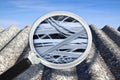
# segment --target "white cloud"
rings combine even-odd
[[[24,1],[18,0],[20,1],[16,0],[18,1],[9,1],[9,3],[17,7],[22,8],[39,8],[44,7],[41,5],[45,3],[44,2],[43,0],[38,1],[28,0]],[[38,3],[39,3],[39,4],[38,5]]]
[[[15,20],[3,19],[5,20],[0,20],[0,26],[4,27],[5,28],[9,27],[11,25],[20,25],[20,22],[19,22]]]
[[[19,0],[21,1],[9,1],[9,3],[19,8],[25,9],[28,10],[26,9],[40,10],[51,10],[62,9],[66,9],[66,5],[58,6],[57,6],[53,4],[53,5],[43,0],[37,0],[35,1],[31,0],[23,1]],[[70,8],[68,9],[73,8],[73,6],[67,5],[67,7]]]

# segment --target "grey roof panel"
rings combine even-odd
[[[24,72],[15,78],[14,80],[53,80],[111,80],[120,79],[120,74],[119,76],[120,70],[119,72],[120,60],[120,48],[117,43],[116,40],[117,39],[112,39],[112,35],[113,36],[117,38],[119,37],[118,33],[119,32],[115,30],[108,26],[103,28],[102,30],[95,28],[95,26],[94,25],[90,25],[91,28],[93,36],[93,44],[90,53],[86,59],[80,64],[76,67],[69,69],[58,70],[49,68],[44,66],[41,64],[33,65],[28,69]],[[18,30],[17,32],[14,28],[12,31],[14,34],[14,36],[10,37],[9,36],[3,37],[1,38],[8,38],[5,40],[9,40],[7,42],[3,41],[5,44],[1,46],[5,47],[0,51],[0,74],[12,66],[17,62],[18,62],[23,58],[27,56],[30,50],[28,42],[28,38],[30,30],[30,27],[27,27],[20,31],[17,29]],[[7,31],[6,34],[10,31],[6,29],[1,33],[0,34],[1,35]],[[110,32],[112,33],[114,34],[110,34]],[[1,40],[0,43],[2,42]]]
[[[75,66],[74,68],[66,69],[59,70],[53,69],[46,67],[44,67],[44,70],[41,80],[50,80],[48,79],[55,80],[78,80],[76,70]]]
[[[0,32],[2,32],[4,30],[3,27],[0,26]]]
[[[106,25],[102,30],[115,42],[119,47],[120,45],[120,32],[116,30],[110,26]]]
[[[13,39],[20,30],[17,26],[13,25],[11,26],[7,29],[0,33],[0,52],[2,48],[5,47],[5,46],[9,41]]]
[[[35,64],[37,65],[32,65],[31,67],[21,74],[17,76],[14,80],[32,80],[30,79],[34,80],[38,80],[41,79],[43,73],[44,67],[42,64]],[[28,54],[30,50],[29,44],[27,44],[27,45],[20,56],[19,57],[16,62],[18,62],[24,58],[29,56],[28,55]]]
[[[118,31],[120,31],[120,27],[119,26]]]
[[[108,34],[106,34],[101,30],[97,29],[95,26],[91,25],[91,27],[93,35],[93,39],[95,43],[96,47],[100,52],[101,55],[105,61],[107,65],[117,80],[118,79],[120,78],[119,72],[120,74],[120,70],[117,70],[120,68],[117,66],[120,66],[120,47],[118,46],[117,45],[112,39],[111,41],[111,38],[106,35]]]
[[[8,69],[9,68],[14,65],[17,59],[24,49],[25,47],[28,43],[28,34],[30,30],[30,27],[28,27],[23,30],[18,34],[17,35],[16,37],[12,39],[8,45],[6,45],[4,49],[3,48],[1,52],[0,50],[0,64],[3,66],[0,66],[0,71],[1,73]]]
[[[84,80],[89,80],[87,79],[94,80],[114,80],[115,79],[113,75],[105,63],[99,52],[96,48],[94,44],[94,42],[92,46],[92,47],[88,56],[85,60],[86,61],[82,62],[83,63],[77,66],[78,79],[81,80],[81,78]]]

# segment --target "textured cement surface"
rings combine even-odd
[[[41,64],[33,65],[28,69],[24,72],[13,79],[16,80],[120,80],[120,39],[120,32],[116,30],[110,26],[107,25],[101,29],[96,28],[95,25],[90,25],[91,30],[93,35],[93,42],[92,47],[89,54],[85,60],[82,63],[75,67],[70,69],[66,69],[58,70],[49,68]],[[21,30],[16,26],[13,25],[8,28],[9,29],[2,29],[4,28],[0,27],[0,73],[1,74],[15,64],[24,58],[27,57],[30,50],[29,43],[28,43],[30,28],[29,26],[26,27],[22,30]],[[119,28],[118,29],[119,31]]]

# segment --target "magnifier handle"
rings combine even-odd
[[[22,60],[18,63],[13,66],[5,72],[4,73],[0,75],[0,80],[11,80],[18,75],[23,72],[30,67],[31,63],[32,64],[28,58],[26,58]]]

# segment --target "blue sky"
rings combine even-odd
[[[76,14],[83,18],[88,24],[94,24],[98,27],[101,28],[105,25],[108,24],[116,28],[119,26],[120,26],[120,0],[1,0],[0,3],[0,26],[4,27],[5,28],[9,27],[10,25],[15,24],[19,26],[20,28],[24,28],[27,25],[32,25],[34,21],[40,17],[41,16],[49,12],[54,11],[68,11]]]

